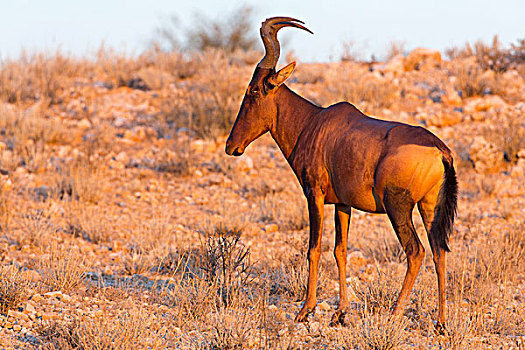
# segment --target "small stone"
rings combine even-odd
[[[461,107],[462,105],[462,99],[456,91],[452,89],[453,90],[448,91],[446,94],[441,97],[444,104],[454,107]]]
[[[525,175],[525,159],[521,158],[520,157],[516,165],[513,166],[510,172],[510,176],[514,178],[523,178]]]
[[[266,224],[264,228],[265,232],[271,233],[279,231],[278,230],[278,225],[276,224]]]
[[[90,121],[87,119],[85,118],[78,122],[77,127],[84,130],[90,128],[92,125]]]
[[[18,320],[22,320],[27,322],[31,320],[30,319],[28,315],[22,312],[17,311],[13,310],[9,310],[8,313],[8,317],[10,317],[14,318]]]
[[[272,304],[268,306],[268,310],[274,311],[278,310],[277,306],[273,304]]]
[[[90,315],[90,316],[94,318],[95,317],[102,317],[103,315],[103,311],[99,309],[95,311]]]
[[[13,186],[13,184],[11,180],[7,174],[6,175],[0,174],[0,190],[5,192],[10,190]]]
[[[42,295],[38,294],[33,294],[35,295],[31,296],[30,300],[36,303],[38,303],[43,300],[43,299]]]
[[[53,292],[48,292],[43,294],[44,297],[49,298],[54,298],[61,299],[62,297],[63,296],[61,291],[51,291]]]
[[[358,251],[352,251],[348,256],[348,262],[353,265],[359,267],[365,266],[367,263],[366,259],[362,252]]]
[[[58,314],[54,312],[43,312],[41,316],[43,320],[49,320],[58,319]]]
[[[125,164],[129,162],[129,158],[125,151],[121,151],[123,152],[118,153],[115,157],[116,160],[120,162]]]
[[[331,309],[331,306],[325,301],[323,301],[323,302],[317,305],[317,308],[323,311],[327,311]]]

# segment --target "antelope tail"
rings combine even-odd
[[[452,158],[447,159],[443,156],[442,160],[444,167],[444,180],[438,196],[438,202],[436,206],[434,218],[431,226],[429,238],[433,251],[439,251],[442,249],[446,252],[450,251],[448,244],[448,238],[452,231],[457,208],[458,183],[457,181]]]

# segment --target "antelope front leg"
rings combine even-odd
[[[306,322],[309,314],[314,312],[316,305],[316,295],[318,272],[318,266],[321,253],[321,243],[323,223],[324,207],[324,197],[311,195],[307,197],[310,225],[310,231],[308,257],[309,267],[309,273],[307,287],[307,294],[305,302],[302,308],[294,320],[297,322]]]
[[[348,295],[346,281],[347,244],[348,231],[351,211],[351,208],[343,205],[335,205],[335,244],[334,255],[338,267],[340,298],[339,305],[332,318],[331,325],[344,324],[344,318],[349,306]]]

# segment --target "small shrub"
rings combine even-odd
[[[396,56],[401,55],[405,55],[407,51],[406,44],[405,42],[399,41],[392,41],[388,44],[387,48],[386,57],[386,61],[390,60]]]
[[[85,274],[87,271],[85,264],[84,258],[76,252],[69,248],[58,247],[56,244],[50,246],[48,254],[44,255],[40,263],[41,267],[42,282],[53,290],[69,291],[83,284],[85,280]]]
[[[139,275],[145,273],[149,271],[153,268],[154,264],[154,259],[149,253],[144,251],[141,247],[137,246],[132,246],[128,250],[123,260],[124,270],[128,275]]]
[[[267,298],[262,298],[257,311],[258,325],[259,334],[257,347],[267,349],[296,349],[298,338],[301,336],[294,332],[296,325],[293,319],[288,318],[281,308],[269,308],[267,302]]]
[[[375,313],[382,311],[390,311],[393,307],[397,299],[398,291],[400,284],[394,277],[378,270],[378,275],[370,281],[362,282],[354,280],[351,286],[356,296],[367,311]]]
[[[11,309],[16,309],[19,305],[26,297],[27,290],[29,286],[29,282],[21,276],[19,269],[12,265],[0,267],[0,314],[6,314]]]
[[[76,237],[80,237],[95,244],[99,244],[107,242],[112,238],[109,229],[109,224],[110,224],[104,215],[103,211],[98,207],[87,207],[83,204],[78,207],[77,211],[68,213],[68,223],[65,231]]]
[[[45,164],[48,158],[47,151],[47,143],[58,142],[65,140],[65,135],[61,125],[55,121],[49,120],[42,115],[37,109],[32,109],[24,112],[11,110],[6,111],[0,121],[0,130],[2,130],[2,136],[4,142],[8,145],[7,152],[2,152],[2,167],[7,166],[7,170],[14,171],[18,166],[23,166],[28,172],[35,173],[39,171]]]
[[[375,314],[365,313],[362,317],[358,333],[356,342],[364,349],[385,350],[391,350],[400,348],[405,343],[406,335],[405,329],[407,328],[408,322],[403,318],[394,317],[389,315]]]
[[[306,296],[308,273],[308,264],[302,259],[296,258],[280,264],[280,266],[269,270],[268,280],[270,283],[270,293],[284,295],[297,302],[303,300]]]
[[[518,39],[516,44],[511,44],[511,48],[510,52],[511,56],[511,59],[514,64],[521,64],[525,63],[525,39]]]
[[[520,150],[525,148],[525,122],[519,114],[510,114],[505,119],[505,123],[496,125],[487,125],[482,128],[481,133],[487,141],[495,144],[504,154],[504,159],[510,162],[517,162],[517,155]]]
[[[482,96],[488,92],[490,92],[490,83],[488,79],[483,75],[483,72],[479,66],[466,63],[458,65],[454,74],[457,78],[455,88],[465,97]]]
[[[452,307],[448,309],[447,322],[447,332],[444,338],[439,338],[439,341],[443,343],[448,347],[454,349],[462,349],[462,345],[465,340],[474,330],[476,326],[476,317],[472,308],[465,309],[463,305],[465,290],[464,280],[462,278],[456,286],[449,303]]]
[[[0,232],[5,232],[10,224],[12,217],[12,211],[11,194],[8,188],[7,179],[0,175]]]
[[[483,70],[490,69],[496,72],[503,72],[507,70],[509,66],[510,62],[509,51],[503,48],[502,44],[497,35],[495,35],[490,46],[486,44],[481,41],[476,42],[474,45],[474,51],[478,61]]]
[[[201,322],[214,306],[217,302],[217,297],[219,293],[216,285],[211,285],[204,279],[198,278],[175,278],[165,285],[161,285],[157,284],[152,290],[152,300],[160,304],[165,305],[173,309],[173,316],[177,327],[183,327],[192,326],[193,322]]]
[[[22,244],[29,244],[33,246],[41,247],[46,244],[51,232],[52,225],[42,210],[38,210],[33,212],[30,211],[23,216],[21,220],[22,228]]]
[[[358,46],[355,41],[351,40],[347,40],[349,41],[344,41],[342,44],[342,53],[339,59],[343,62],[358,62],[363,60],[364,59],[363,48]]]
[[[240,239],[243,230],[236,228],[228,228],[219,224],[213,232],[205,232],[206,236],[203,242],[203,258],[201,267],[205,274],[205,278],[212,283],[216,283],[227,290],[246,284],[249,277],[251,267],[249,259],[249,249],[244,245]]]
[[[102,169],[99,164],[91,161],[86,157],[82,157],[69,164],[65,164],[58,167],[58,176],[55,177],[55,186],[56,196],[61,199],[69,198],[93,203],[97,203],[103,196],[103,181],[101,181],[102,173]]]
[[[160,92],[159,97],[155,102],[159,110],[158,119],[172,128],[181,128],[192,131],[197,137],[214,140],[221,137],[229,131],[235,120],[246,86],[246,81],[249,77],[247,70],[234,59],[232,54],[218,49],[197,54],[192,58],[201,66],[199,75],[190,82],[171,87]],[[217,71],[223,72],[220,79],[215,78]]]
[[[15,61],[6,61],[0,63],[0,100],[10,103],[31,103],[35,101],[39,101],[47,106],[53,104],[61,102],[63,89],[67,79],[75,74],[82,73],[82,66],[70,58],[63,56],[59,51],[53,56],[38,54],[30,56],[23,53],[19,59]]]
[[[278,267],[268,268],[265,281],[267,282],[269,293],[272,295],[281,295],[296,302],[304,300],[306,296],[307,285],[309,269],[307,259],[302,255],[297,254],[295,257],[280,258],[281,262]],[[318,272],[317,293],[320,295],[329,289],[329,285],[330,277],[324,264],[320,264]]]
[[[97,350],[106,349],[113,350],[139,348],[158,349],[162,348],[162,337],[165,333],[160,331],[158,326],[143,312],[139,310],[128,310],[115,315],[106,315],[94,318],[86,317],[75,318],[69,321],[57,321],[42,325],[38,331],[39,334],[43,340],[44,347],[48,349],[74,349]]]
[[[511,48],[504,48],[498,36],[496,34],[492,40],[491,44],[487,44],[480,40],[471,45],[468,41],[463,47],[453,47],[445,51],[448,57],[452,59],[469,57],[474,56],[479,66],[483,70],[492,70],[495,72],[505,72],[516,63],[520,63],[523,59],[523,44],[522,40],[518,40],[518,43],[511,46]]]
[[[232,308],[219,308],[208,314],[206,318],[206,322],[202,324],[195,324],[194,328],[198,329],[198,332],[190,332],[182,337],[182,343],[189,348],[212,349],[241,349],[248,348],[256,327],[257,322],[257,318],[251,310]]]

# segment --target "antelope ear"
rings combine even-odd
[[[283,68],[269,77],[267,81],[272,85],[275,86],[279,86],[285,82],[287,80],[294,70],[296,65],[296,62],[294,61]]]

